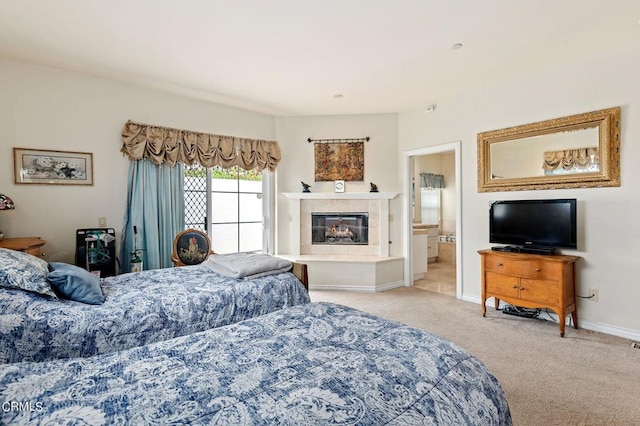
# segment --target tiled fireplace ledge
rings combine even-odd
[[[397,257],[358,256],[346,255],[277,255],[288,260],[307,264],[309,277],[309,290],[339,290],[369,292],[377,292],[404,286],[403,280],[404,258]]]

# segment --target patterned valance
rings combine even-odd
[[[428,188],[432,189],[445,188],[444,180],[444,176],[442,174],[426,173],[420,173],[420,188]]]
[[[547,175],[568,172],[590,172],[599,170],[599,154],[598,147],[590,147],[588,148],[583,148],[544,152],[544,159],[542,167]]]
[[[156,164],[166,164],[173,167],[176,163],[182,163],[188,165],[199,164],[205,167],[219,166],[226,169],[236,166],[246,170],[266,170],[273,172],[281,158],[280,148],[276,141],[269,141],[211,134],[136,123],[128,120],[123,129],[122,134],[123,143],[121,151],[134,161],[144,158]]]

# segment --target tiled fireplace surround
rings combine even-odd
[[[292,229],[300,232],[292,232],[291,253],[280,257],[308,264],[309,284],[311,290],[340,290],[373,292],[386,290],[404,285],[403,280],[403,257],[389,257],[389,201],[395,197],[398,193],[284,193],[285,197],[291,200]],[[320,212],[369,213],[369,245],[320,245],[311,243],[311,214]]]
[[[293,203],[292,215],[293,219],[292,228],[294,229],[292,245],[293,255],[321,255],[344,256],[366,256],[389,257],[389,251],[388,243],[389,237],[389,200],[395,197],[397,193],[386,193],[284,193],[286,197],[292,199]],[[369,214],[369,241],[367,245],[314,245],[311,241],[311,214],[318,212],[363,212]],[[299,228],[299,233],[294,232]]]

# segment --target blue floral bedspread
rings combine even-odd
[[[216,273],[202,265],[175,268],[158,269],[106,278],[101,286],[107,300],[101,305],[90,305],[66,300],[45,298],[37,294],[19,290],[0,288],[0,363],[24,361],[42,361],[61,358],[90,356],[129,348],[226,325],[293,305],[310,302],[308,293],[300,281],[291,273],[282,273],[249,280],[229,278]]]
[[[501,386],[480,361],[450,342],[421,330],[342,306],[324,303],[312,303],[296,306],[227,326],[119,352],[90,357],[38,363],[0,364],[0,400],[7,402],[7,410],[0,410],[0,424],[233,424],[256,425],[288,424],[443,425],[511,425],[510,411]]]

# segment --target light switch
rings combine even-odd
[[[103,227],[101,228],[107,227],[107,218],[105,217],[98,217],[98,227]]]

